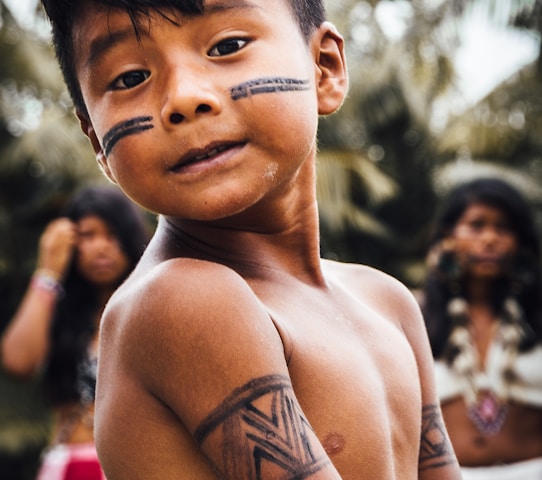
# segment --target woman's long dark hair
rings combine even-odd
[[[519,192],[506,182],[495,178],[481,178],[460,185],[451,191],[441,209],[435,224],[433,235],[430,242],[430,248],[434,247],[450,234],[458,221],[468,207],[474,203],[480,203],[497,208],[506,214],[517,237],[519,249],[514,268],[514,274],[509,278],[504,278],[496,282],[493,289],[491,300],[495,313],[502,310],[504,300],[513,293],[524,313],[525,319],[532,329],[531,335],[522,342],[519,348],[523,350],[530,348],[537,342],[542,341],[542,319],[540,246],[534,221],[529,205]],[[429,268],[424,287],[422,308],[434,357],[439,358],[443,355],[452,326],[447,311],[448,301],[458,293],[455,289],[459,288],[461,294],[466,295],[462,290],[461,278],[455,280],[454,290],[450,288],[450,281],[438,269]]]
[[[45,385],[50,401],[55,405],[79,400],[79,392],[77,386],[78,367],[85,357],[89,344],[95,333],[95,321],[99,306],[95,287],[82,277],[77,270],[74,258],[69,268],[64,283],[64,295],[58,302],[51,330],[51,347],[44,377]],[[129,260],[129,267],[124,276],[119,278],[118,285],[127,277],[138,261],[148,241],[149,235],[148,225],[142,212],[115,187],[111,185],[100,185],[87,187],[76,193],[61,215],[76,222],[89,215],[94,215],[102,219],[117,237],[125,254]]]

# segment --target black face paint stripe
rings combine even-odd
[[[303,80],[281,77],[264,77],[245,82],[231,88],[230,90],[231,98],[235,100],[258,94],[292,91],[301,91],[310,89],[310,84],[308,80]]]
[[[316,453],[318,440],[302,411],[296,398],[289,378],[283,375],[271,375],[253,379],[241,387],[235,390],[213,411],[207,416],[195,431],[194,436],[200,446],[209,441],[216,442],[221,447],[223,463],[219,466],[223,471],[223,478],[254,480],[259,480],[265,476],[262,472],[270,467],[277,473],[274,477],[301,480],[312,478],[316,472],[325,469],[331,462],[323,453]]]
[[[154,128],[154,124],[150,123],[154,118],[151,116],[142,116],[140,117],[136,117],[119,123],[114,126],[104,135],[102,143],[104,149],[105,155],[109,154],[117,142],[126,136],[142,132]]]
[[[231,99],[236,100],[247,97],[253,95],[268,93],[309,90],[310,86],[309,81],[282,77],[265,77],[244,82],[230,89]],[[104,135],[102,143],[106,156],[110,153],[117,142],[126,136],[142,132],[154,128],[151,122],[154,117],[148,116],[140,116],[120,123],[114,126]]]

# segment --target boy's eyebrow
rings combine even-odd
[[[125,28],[114,31],[110,31],[106,34],[98,37],[91,41],[89,48],[89,54],[86,63],[87,66],[91,64],[104,52],[110,48],[115,44],[127,38],[135,38],[136,36],[133,25],[130,25]]]
[[[233,9],[252,8],[257,8],[257,5],[249,1],[245,0],[227,0],[225,1],[221,1],[214,4],[207,4],[210,2],[205,2],[204,9],[205,14],[213,13],[216,11],[220,11]]]
[[[115,44],[127,38],[132,38],[137,35],[132,24],[125,28],[115,31],[110,31],[105,35],[95,38],[91,43],[89,49],[89,55],[86,64],[87,66],[93,63],[102,53],[110,48]],[[246,0],[225,0],[210,5],[206,4],[204,7],[204,15],[214,14],[212,13],[235,9],[258,8],[254,3]]]

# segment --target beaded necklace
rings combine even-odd
[[[520,306],[514,298],[507,298],[504,303],[502,313],[498,321],[498,329],[493,342],[498,344],[503,353],[500,358],[499,370],[500,374],[498,380],[489,384],[486,372],[482,370],[480,359],[469,328],[468,302],[463,297],[453,297],[448,304],[447,311],[454,326],[448,341],[449,347],[458,352],[452,360],[451,367],[459,375],[463,382],[462,389],[468,412],[469,417],[478,430],[485,435],[493,435],[498,433],[505,421],[508,409],[507,403],[509,392],[509,387],[513,379],[512,366],[518,352],[519,344],[524,335],[523,316]]]

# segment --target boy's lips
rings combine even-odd
[[[209,160],[227,150],[242,146],[243,142],[215,142],[202,149],[192,149],[185,154],[181,158],[171,169],[173,171],[177,171],[189,165],[199,162]]]

